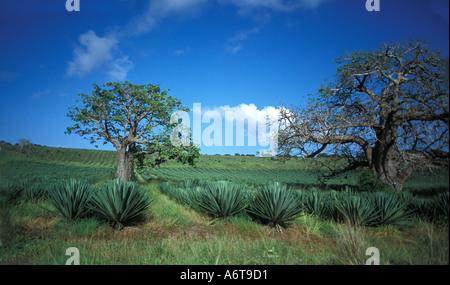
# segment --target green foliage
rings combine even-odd
[[[42,183],[34,183],[27,186],[24,191],[24,196],[26,200],[32,201],[37,200],[43,198],[47,196],[48,189],[48,185],[46,185]]]
[[[376,193],[372,196],[375,202],[375,210],[378,214],[377,217],[373,223],[374,226],[380,226],[389,224],[393,225],[397,225],[402,223],[411,217],[411,211],[407,209],[407,205],[402,199],[400,195],[396,194]]]
[[[434,196],[434,197],[432,201],[435,207],[436,213],[435,212],[435,217],[441,217],[448,222],[449,218],[449,192],[445,192]]]
[[[257,188],[254,193],[250,196],[248,212],[259,220],[272,226],[285,226],[296,218],[301,212],[301,203],[292,190],[285,185],[277,182],[265,184]]]
[[[0,203],[7,204],[5,205],[10,205],[18,203],[23,197],[25,190],[27,187],[28,181],[25,179],[21,179],[16,181],[11,179],[7,179],[9,180],[3,180],[3,182],[0,182]]]
[[[71,107],[67,115],[75,124],[66,130],[66,134],[77,134],[94,144],[101,140],[105,144],[110,143],[118,150],[125,150],[129,160],[136,158],[142,166],[145,155],[157,154],[153,164],[160,164],[170,159],[175,159],[182,163],[187,163],[194,165],[195,159],[199,157],[199,149],[192,144],[191,133],[185,135],[186,140],[175,142],[172,136],[180,125],[181,121],[172,121],[172,114],[178,111],[189,112],[189,108],[183,107],[179,100],[169,95],[157,85],[150,84],[138,85],[127,82],[109,82],[101,85],[93,84],[94,89],[91,94],[78,94],[82,99],[82,105],[78,107]],[[133,169],[126,169],[130,166],[122,160],[118,167],[125,170],[120,178],[129,180]],[[135,165],[131,164],[131,168]]]
[[[199,194],[196,207],[202,211],[215,218],[225,218],[237,215],[245,209],[247,205],[247,198],[246,191],[242,190],[242,186],[225,181],[218,181],[216,182],[210,182],[206,183],[205,187]]]
[[[305,212],[309,214],[313,214],[317,216],[326,216],[330,214],[331,209],[330,200],[330,196],[324,192],[313,189],[312,191],[307,191],[301,190],[296,193],[302,204],[302,208]]]
[[[89,184],[83,181],[74,179],[69,179],[67,180],[62,180],[54,183],[48,190],[49,200],[52,205],[63,218],[71,221],[82,217],[86,215],[88,211],[87,205],[93,193],[93,187]]]
[[[161,192],[166,195],[170,198],[184,205],[190,206],[194,209],[197,202],[197,198],[200,190],[198,184],[190,180],[186,180],[177,185],[173,184],[169,182],[164,182],[159,185]]]
[[[432,203],[430,199],[417,197],[408,192],[405,192],[401,194],[402,201],[403,200],[406,205],[406,209],[411,212],[411,214],[417,217],[427,221],[431,221],[434,217],[434,213],[435,211]]]
[[[377,192],[386,191],[391,188],[386,184],[376,178],[373,173],[369,170],[365,170],[358,173],[357,178],[357,190],[361,192]]]
[[[93,196],[91,208],[94,214],[109,221],[113,227],[118,226],[119,230],[126,224],[136,220],[138,218],[148,209],[152,202],[150,194],[142,191],[137,183],[133,182],[125,182],[120,179],[116,179],[107,182],[98,189]]]
[[[366,226],[370,225],[374,223],[378,217],[379,213],[376,209],[375,201],[368,195],[361,195],[363,194],[355,195],[350,192],[343,192],[341,193],[334,193],[335,201],[335,206],[340,216],[336,216],[336,219],[355,226]]]

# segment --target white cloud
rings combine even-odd
[[[204,4],[208,2],[207,0],[155,0],[151,1],[148,1],[148,6],[145,12],[131,21],[122,33],[133,36],[144,34],[151,30],[162,20],[171,16],[188,17],[197,14],[201,9]]]
[[[229,44],[226,49],[228,53],[235,54],[243,48],[243,42],[247,40],[251,35],[256,34],[260,32],[260,28],[256,28],[238,31],[233,37],[228,40]]]
[[[236,44],[238,45],[228,46],[227,45],[227,49],[226,49],[228,53],[235,54],[243,48],[243,45],[241,44]]]
[[[235,42],[247,40],[250,35],[259,33],[260,32],[260,28],[256,28],[246,30],[242,30],[236,33],[233,37],[228,40],[231,42]]]
[[[245,137],[247,137],[247,146],[256,146],[258,141],[258,143],[261,147],[269,146],[270,149],[260,150],[261,154],[271,156],[277,153],[278,149],[278,141],[277,137],[278,127],[279,109],[272,106],[267,106],[260,110],[253,104],[241,104],[235,107],[231,107],[227,105],[214,108],[213,110],[205,111],[204,116],[208,113],[219,113],[224,120],[225,132],[225,146],[245,146]]]
[[[38,99],[50,93],[50,90],[48,89],[44,91],[40,91],[32,93],[32,99]]]
[[[102,37],[97,36],[95,32],[91,30],[79,36],[79,42],[81,46],[77,46],[74,50],[74,60],[68,63],[67,76],[72,76],[77,75],[81,77],[86,75],[93,71],[94,69],[103,68],[109,79],[116,80],[124,80],[126,77],[129,70],[133,67],[133,63],[129,60],[128,56],[117,57],[117,54],[120,53],[118,46],[119,41],[114,35],[109,35]]]
[[[181,55],[185,53],[184,50],[180,49],[178,50],[177,50],[174,52],[176,56],[177,55]]]
[[[248,136],[256,136],[256,129],[258,124],[265,125],[269,122],[274,123],[278,121],[279,115],[279,110],[275,107],[271,106],[267,106],[260,110],[258,108],[255,104],[247,104],[243,103],[239,105],[234,107],[227,105],[211,108],[206,108],[202,109],[202,113],[209,112],[218,112],[224,119],[226,124],[231,124],[240,125],[244,126],[245,131]]]
[[[74,50],[74,59],[68,63],[67,76],[84,76],[96,69],[102,69],[110,79],[117,80],[122,80],[126,78],[128,73],[133,67],[133,63],[127,55],[121,55],[119,48],[119,39],[126,37],[134,37],[147,33],[157,26],[164,19],[172,17],[184,18],[191,17],[198,14],[210,1],[206,0],[147,0],[148,6],[142,14],[132,19],[129,24],[119,30],[115,30],[114,33],[106,35],[102,37],[96,35],[94,31],[90,30],[79,37],[79,45]],[[260,8],[270,10],[290,12],[300,8],[309,9],[313,9],[318,7],[322,3],[331,0],[216,0],[215,3],[226,5],[234,5],[241,11],[250,11]],[[244,47],[243,42],[252,35],[260,32],[259,28],[240,31],[233,37],[228,40],[227,52],[234,54],[240,51]],[[0,75],[0,79],[10,78],[11,76],[5,73]],[[175,54],[180,55],[187,51],[182,49],[175,51]]]
[[[108,77],[112,80],[116,80],[121,81],[125,80],[128,74],[129,70],[131,70],[134,66],[133,62],[129,60],[128,56],[123,56],[125,57],[118,58],[111,62],[110,62],[107,73]]]
[[[249,119],[256,121],[266,117],[274,118],[278,118],[279,113],[279,109],[275,107],[271,106],[267,106],[260,110],[258,108],[254,103],[248,104],[242,103],[237,106],[233,107],[226,105],[216,107],[212,108],[203,108],[202,111],[203,113],[209,111],[216,111],[220,113],[220,114],[224,116],[226,112],[230,112],[234,114],[234,119],[240,120]]]

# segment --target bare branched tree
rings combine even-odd
[[[390,185],[400,193],[404,183],[417,168],[443,163],[448,165],[449,149],[449,59],[441,56],[440,51],[428,48],[426,41],[414,40],[402,44],[394,43],[381,45],[379,49],[367,52],[347,53],[335,61],[340,65],[337,71],[335,83],[326,84],[320,89],[318,98],[312,98],[306,107],[282,107],[281,112],[281,123],[283,128],[279,136],[279,144],[280,154],[298,155],[313,157],[323,152],[337,154],[349,160],[339,168],[333,168],[331,176],[361,167],[368,167],[378,179]]]
[[[20,144],[20,148],[19,152],[22,153],[25,147],[29,145],[31,145],[31,140],[23,138],[21,138],[18,140],[19,146]]]

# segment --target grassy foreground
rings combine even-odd
[[[244,215],[223,220],[215,220],[176,202],[161,193],[158,186],[160,180],[146,181],[136,172],[136,180],[153,196],[153,203],[140,222],[126,227],[119,231],[92,217],[70,222],[44,209],[52,207],[45,198],[30,201],[22,200],[16,204],[0,207],[0,264],[39,264],[62,265],[71,257],[65,254],[68,248],[77,247],[80,253],[80,264],[88,265],[115,264],[186,265],[324,265],[344,264],[355,265],[365,264],[370,255],[366,255],[366,250],[370,247],[378,248],[380,255],[380,265],[405,264],[449,264],[449,233],[448,222],[435,223],[414,218],[400,226],[387,226],[376,228],[358,228],[340,224],[309,214],[300,215],[290,226],[282,231],[256,222]],[[1,164],[2,174],[19,178],[54,173],[55,177],[66,176],[82,173],[92,184],[100,184],[111,178],[114,172],[113,155],[94,152],[84,158],[82,152],[61,150],[58,156],[47,149],[36,149],[34,153],[19,155],[12,147],[10,152],[3,153]]]
[[[65,264],[69,256],[65,255],[67,247],[77,247],[80,252],[80,264],[90,265],[99,264],[202,265],[259,265],[287,265],[364,264],[369,257],[364,253],[368,247],[378,247],[380,254],[380,264],[449,264],[448,250],[449,246],[448,225],[431,223],[417,220],[401,227],[357,228],[322,220],[312,215],[302,215],[288,228],[280,232],[273,228],[256,223],[246,217],[234,217],[227,220],[213,220],[185,206],[176,203],[160,193],[156,183],[145,184],[145,189],[153,194],[154,201],[151,209],[140,223],[118,231],[94,218],[87,218],[74,222],[68,222],[42,208],[49,206],[47,201],[25,202],[10,209],[2,209],[2,234],[2,245],[0,249],[0,264]]]

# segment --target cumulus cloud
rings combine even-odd
[[[234,133],[236,133],[236,146],[244,146],[244,137],[247,137],[249,147],[250,146],[256,146],[256,140],[262,146],[266,146],[273,142],[273,136],[278,129],[279,110],[275,107],[271,106],[267,106],[260,110],[258,108],[255,104],[243,104],[233,107],[226,105],[213,108],[207,108],[203,110],[203,117],[220,114],[220,117],[224,119],[225,133],[225,145],[227,146],[234,145]]]
[[[133,62],[129,60],[128,56],[123,56],[125,57],[118,58],[114,60],[109,63],[109,67],[107,73],[108,77],[114,80],[122,81],[125,80],[128,74],[129,70],[131,70],[134,66]]]
[[[84,33],[79,36],[79,44],[73,51],[74,56],[72,61],[68,62],[67,76],[84,76],[96,69],[101,69],[111,80],[124,80],[134,65],[127,55],[122,55],[119,46],[119,39],[133,37],[145,34],[155,28],[162,20],[173,17],[182,18],[187,18],[196,15],[208,4],[209,0],[154,0],[146,2],[148,3],[143,13],[133,18],[128,25],[102,37],[98,36],[94,31],[90,30]],[[264,9],[280,11],[293,11],[300,8],[309,9],[313,9],[318,7],[322,3],[330,0],[217,0],[214,2],[224,5],[232,5],[237,7],[239,11],[250,11],[256,9]],[[247,40],[251,35],[261,32],[258,28],[236,32],[235,36],[229,39],[226,50],[232,54],[239,52],[244,46],[243,42]],[[174,52],[177,55],[181,55],[186,51],[181,49]],[[0,79],[4,80],[9,77],[8,74],[2,74]]]
[[[114,35],[108,35],[101,37],[97,36],[95,32],[90,30],[79,36],[79,43],[81,44],[74,49],[74,59],[68,64],[67,75],[72,76],[77,75],[82,77],[88,74],[98,68],[103,68],[110,79],[115,80],[121,80],[125,79],[129,70],[133,67],[133,63],[128,58],[128,56],[120,57],[116,55],[120,53],[118,46],[119,41]]]

